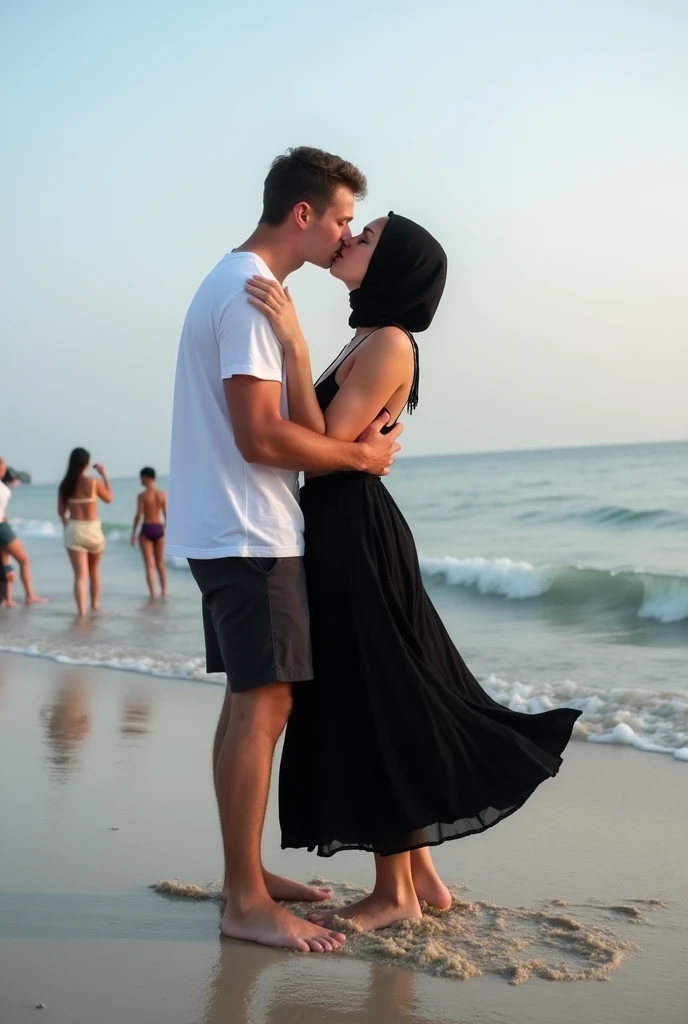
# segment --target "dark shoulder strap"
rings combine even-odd
[[[383,328],[378,327],[374,329],[367,334],[362,338],[358,342],[345,357],[342,361],[342,364],[355,351],[360,345],[375,333]]]

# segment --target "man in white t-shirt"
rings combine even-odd
[[[167,552],[187,559],[202,595],[207,671],[226,671],[228,687],[215,738],[213,765],[225,858],[223,934],[269,945],[315,951],[336,950],[345,936],[296,917],[274,900],[327,898],[329,892],[286,880],[262,868],[261,841],[274,749],[291,709],[291,683],[312,679],[308,610],[303,563],[303,521],[298,501],[297,471],[359,470],[381,475],[389,472],[401,427],[381,435],[386,418],[379,418],[356,444],[328,438],[289,422],[283,352],[266,317],[248,303],[244,282],[255,273],[281,281],[307,261],[326,269],[349,236],[355,198],[365,195],[366,179],[352,164],[317,149],[300,146],[275,160],[265,181],[262,218],[250,239],[223,258],[202,283],[189,308],[181,336],[174,391]]]

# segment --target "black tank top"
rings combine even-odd
[[[365,335],[344,358],[336,360],[331,369],[315,384],[314,388],[317,400],[323,414],[340,389],[340,385],[336,382],[336,372],[346,359],[368,338],[376,331],[372,331]],[[385,434],[392,430],[398,420],[398,416],[394,423],[388,424],[381,429],[381,433]]]

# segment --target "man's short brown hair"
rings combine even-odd
[[[357,199],[363,198],[367,191],[366,178],[358,168],[337,156],[312,147],[302,146],[288,149],[286,154],[278,156],[273,162],[264,183],[263,208],[260,223],[276,226],[283,224],[292,209],[300,202],[307,202],[321,215],[333,203],[335,191],[341,186],[348,187]]]

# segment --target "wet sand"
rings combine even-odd
[[[172,1024],[341,1024],[345,1022],[505,1024],[589,1022],[593,1024],[680,1024],[685,1020],[688,919],[685,858],[688,847],[688,768],[670,758],[579,743],[570,746],[560,778],[545,784],[520,812],[481,836],[448,843],[435,851],[437,864],[461,901],[452,918],[430,918],[416,928],[373,938],[352,933],[346,955],[303,956],[218,939],[219,902],[155,893],[150,884],[176,878],[212,890],[219,871],[219,839],[208,767],[211,737],[223,693],[219,687],[55,664],[36,659],[0,655],[0,1020],[5,1024],[38,1019],[63,1024],[119,1024],[122,1020]],[[295,851],[280,852],[275,805],[270,804],[265,842],[266,864],[307,881],[317,876],[348,884],[352,896],[370,884],[372,864],[365,855],[340,854],[328,861]],[[591,966],[590,949],[567,947],[566,935],[594,935],[596,929],[625,951],[605,980],[547,981],[549,967]],[[519,958],[546,967],[515,978],[508,967]],[[479,972],[446,969],[448,948],[455,964],[478,963]]]

